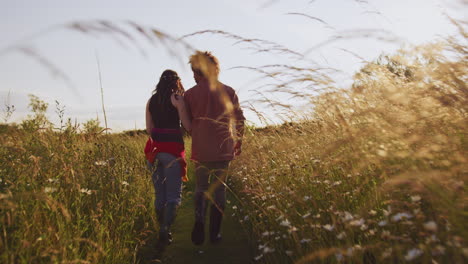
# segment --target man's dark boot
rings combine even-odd
[[[215,205],[211,205],[210,212],[210,221],[209,225],[210,239],[211,243],[215,244],[220,242],[222,238],[220,233],[221,227],[222,217],[223,219],[224,208],[219,208]]]
[[[160,233],[159,231],[160,238],[159,236],[160,242],[161,242],[165,244],[171,244],[172,242],[172,235],[170,231],[170,228],[175,219],[178,206],[177,203],[167,203],[163,220],[162,225],[160,225]]]
[[[157,218],[158,223],[161,227],[162,221],[163,223],[164,213],[164,209],[166,208],[164,208],[160,209],[159,210],[157,209],[155,210]]]
[[[196,193],[195,196],[195,222],[194,226],[192,230],[191,237],[192,242],[196,245],[200,245],[203,244],[205,237],[204,223],[204,219],[206,214],[206,201],[204,195],[204,193]]]

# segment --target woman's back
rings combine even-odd
[[[180,121],[177,109],[172,105],[169,98],[165,99],[168,100],[163,102],[159,102],[157,95],[158,94],[154,94],[150,99],[149,108],[151,115],[154,127],[154,128],[177,129],[181,128]]]

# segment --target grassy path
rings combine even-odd
[[[238,222],[232,215],[232,211],[228,208],[222,224],[222,232],[223,238],[222,242],[216,245],[212,245],[209,241],[208,220],[205,229],[206,233],[205,238],[205,243],[200,246],[193,245],[191,241],[191,232],[194,222],[194,208],[192,192],[186,191],[183,195],[183,201],[181,207],[179,208],[176,220],[172,227],[174,242],[159,253],[155,248],[156,237],[153,238],[153,242],[151,248],[146,248],[145,259],[140,259],[140,263],[163,263],[167,264],[190,263],[196,264],[199,263],[228,264],[251,263],[253,259],[253,251],[249,244],[246,233]],[[185,189],[190,190],[194,190],[190,183]],[[209,218],[209,211],[207,215],[207,221]]]

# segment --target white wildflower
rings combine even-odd
[[[386,157],[387,155],[387,151],[380,149],[378,150],[377,151],[377,155],[378,155],[382,157]]]
[[[264,255],[265,254],[274,252],[275,250],[275,249],[267,247],[264,247],[263,250]]]
[[[336,186],[341,185],[342,182],[341,181],[337,181],[333,183],[333,186]]]
[[[367,230],[368,228],[369,227],[365,224],[363,224],[362,226],[361,224],[360,230],[363,231]]]
[[[301,240],[300,239],[300,243],[305,244],[303,243],[307,243],[311,241],[311,239],[307,239],[305,238]]]
[[[284,220],[280,223],[281,226],[285,226],[288,227],[292,224],[286,219]]]
[[[80,192],[88,195],[91,195],[92,191],[88,189],[84,188],[82,188],[81,187]]]
[[[381,210],[383,211],[384,216],[388,217],[392,211],[390,206],[388,206],[386,211],[385,209]]]
[[[403,219],[409,219],[413,217],[411,214],[404,212],[402,213],[398,213],[392,216],[391,220],[394,222],[397,222]]]
[[[421,199],[422,198],[418,195],[414,195],[416,196],[411,196],[410,198],[412,202],[419,202]]]
[[[295,227],[293,226],[287,231],[290,233],[298,231],[299,230]]]
[[[384,209],[382,211],[385,216],[388,217],[390,214],[390,212]]]
[[[353,215],[350,213],[346,211],[345,210],[343,220],[345,221],[349,221],[354,219]]]
[[[346,233],[344,232],[342,232],[338,234],[337,237],[340,241],[341,240],[345,238],[346,237]]]
[[[104,166],[108,164],[108,162],[106,161],[96,161],[94,164],[97,166]]]
[[[129,183],[127,181],[123,181],[120,183],[124,186],[129,186]]]
[[[424,225],[423,225],[426,230],[429,231],[436,232],[437,230],[437,225],[434,221],[431,221],[424,223]]]
[[[334,228],[335,227],[329,224],[325,224],[327,225],[323,225],[323,228],[328,231],[332,231]]]
[[[50,178],[46,180],[50,183],[56,183],[60,180],[58,179],[56,179]],[[1,183],[1,178],[0,181]]]
[[[57,188],[51,187],[45,187],[44,190],[45,193],[52,193],[57,191]]]
[[[235,210],[238,208],[235,204],[233,207],[232,205],[232,209]]]
[[[385,220],[383,220],[379,222],[378,225],[382,227],[383,226],[385,226],[389,223]]]
[[[361,226],[365,223],[364,219],[360,218],[362,219],[356,220],[354,220],[349,223],[351,226]]]
[[[423,254],[423,251],[417,248],[412,248],[414,249],[410,249],[404,257],[404,258],[406,261],[410,261],[415,259]]]

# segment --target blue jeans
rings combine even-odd
[[[161,152],[157,154],[156,158],[157,162],[157,166],[155,170],[152,175],[152,179],[155,191],[155,200],[154,204],[156,210],[161,210],[165,208],[166,204],[173,204],[180,205],[181,201],[182,184],[181,171],[181,167],[179,162],[177,158],[170,154]],[[147,162],[152,171],[154,165]]]

